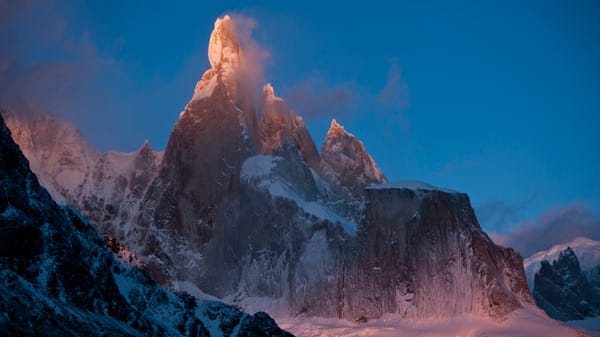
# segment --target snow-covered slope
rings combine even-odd
[[[263,313],[250,316],[222,303],[199,301],[184,293],[175,293],[164,290],[138,269],[118,262],[93,227],[72,208],[57,205],[29,169],[28,162],[11,138],[10,132],[0,116],[0,228],[3,232],[0,241],[0,335],[7,336],[259,336],[291,336],[278,328],[269,316]]]
[[[379,319],[363,323],[356,323],[343,320],[320,318],[285,318],[277,319],[278,324],[298,337],[365,337],[369,336],[378,337],[443,337],[450,336],[473,337],[483,336],[504,337],[530,337],[534,336],[555,337],[580,337],[588,335],[583,331],[578,331],[548,318],[545,314],[535,307],[529,307],[524,309],[520,309],[510,314],[507,319],[501,322],[480,316],[468,315],[446,319],[436,319],[413,321],[403,319],[397,315],[386,315]]]
[[[600,286],[600,278],[596,278],[595,275],[600,273],[600,242],[581,237],[570,242],[556,245],[547,250],[538,252],[530,256],[524,260],[524,266],[529,288],[533,290],[534,276],[540,269],[542,260],[546,260],[550,263],[558,258],[560,253],[570,247],[574,252],[579,262],[582,272],[588,276],[591,280],[597,282]]]

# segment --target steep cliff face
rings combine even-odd
[[[258,132],[260,145],[259,153],[264,154],[271,154],[274,150],[282,147],[286,144],[296,146],[306,162],[312,169],[317,170],[319,169],[320,158],[315,145],[301,117],[296,116],[284,100],[276,96],[273,88],[270,84],[266,84],[263,89]]]
[[[236,255],[243,257],[239,267],[240,282],[234,299],[244,307],[267,310],[281,314],[338,317],[338,282],[343,272],[341,261],[348,242],[352,240],[357,227],[353,222],[341,216],[327,205],[327,195],[323,194],[323,182],[311,170],[296,147],[286,146],[270,155],[260,155],[249,158],[244,164],[242,172],[241,225],[237,230],[234,242],[238,242],[244,253]]]
[[[256,120],[253,100],[248,88],[244,87],[238,74],[245,61],[235,30],[234,24],[229,15],[215,21],[215,26],[210,38],[208,54],[212,68],[207,70],[196,86],[194,95],[176,123],[169,139],[158,179],[154,182],[149,194],[145,200],[146,209],[155,209],[149,217],[143,217],[142,222],[153,222],[160,228],[162,223],[153,219],[166,220],[179,233],[200,244],[210,239],[213,217],[224,217],[222,203],[230,198],[235,198],[238,188],[239,171],[243,161],[254,153],[255,146]]]
[[[500,317],[520,307],[521,303],[532,302],[527,286],[520,256],[513,250],[496,246],[480,228],[466,194],[437,189],[425,184],[408,182],[387,185],[376,185],[367,189],[367,202],[365,219],[358,230],[356,264],[345,278],[344,316],[372,318],[387,312],[399,313],[408,317],[437,317],[452,316],[464,313],[474,313]]]
[[[571,320],[577,320],[600,315],[600,292],[592,286],[586,276],[582,273],[578,259],[574,251],[570,247],[560,252],[558,258],[551,263],[546,260],[541,261],[541,267],[535,275],[534,282],[533,295],[539,307],[541,308],[552,318],[564,321]]]
[[[163,289],[139,270],[117,262],[102,239],[87,221],[71,208],[57,205],[46,191],[40,186],[27,161],[11,138],[10,132],[0,116],[0,224],[3,234],[0,238],[0,304],[3,313],[0,317],[0,334],[8,336],[271,336],[292,336],[277,327],[273,320],[263,313],[250,316],[221,303],[197,301],[188,295],[169,292]]]

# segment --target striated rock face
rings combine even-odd
[[[359,228],[357,239],[356,266],[352,267],[344,281],[347,294],[344,299],[343,316],[374,318],[390,311],[411,317],[429,317],[450,316],[466,313],[488,314],[493,317],[501,317],[521,306],[522,302],[532,302],[521,265],[522,260],[514,250],[496,246],[481,229],[466,194],[409,186],[381,185],[367,189],[367,203],[364,221]]]
[[[0,226],[3,234],[0,238],[0,305],[3,313],[0,317],[0,335],[11,336],[274,336],[292,336],[280,329],[268,315],[261,313],[251,316],[222,303],[198,301],[186,294],[165,291],[138,269],[117,262],[100,236],[76,211],[69,207],[58,206],[41,186],[29,168],[28,162],[11,138],[9,130],[0,116]]]
[[[348,133],[334,118],[321,149],[321,170],[324,179],[331,184],[333,188],[343,195],[356,199],[360,199],[364,193],[364,188],[372,184],[379,184],[387,182],[387,179],[367,152],[363,143],[350,133]]]
[[[559,253],[558,259],[554,260],[551,265],[546,259],[541,262],[541,267],[535,275],[534,282],[533,295],[539,307],[541,308],[552,318],[564,321],[571,320],[577,320],[600,315],[600,292],[589,281],[581,270],[578,259],[574,251],[569,247]]]
[[[258,136],[260,144],[259,153],[264,154],[270,154],[276,149],[280,148],[285,145],[292,145],[298,147],[304,159],[312,169],[317,170],[319,169],[320,158],[315,145],[301,117],[296,116],[283,99],[276,97],[272,86],[268,84],[263,87],[260,117],[258,131]]]

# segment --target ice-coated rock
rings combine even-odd
[[[600,290],[592,285],[581,270],[578,259],[572,248],[568,247],[559,253],[558,258],[552,261],[551,263],[547,260],[542,260],[540,268],[535,274],[534,279],[534,284],[532,292],[538,306],[541,308],[552,318],[564,321],[571,320],[578,320],[600,315]]]

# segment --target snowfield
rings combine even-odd
[[[380,319],[360,324],[344,320],[317,318],[276,318],[278,325],[298,337],[365,337],[369,336],[386,337],[483,337],[530,337],[539,336],[543,337],[600,336],[600,334],[595,334],[574,329],[547,317],[539,308],[529,307],[513,312],[506,321],[497,322],[490,318],[472,315],[466,315],[449,319],[410,321],[395,315],[387,315]]]

